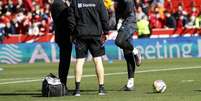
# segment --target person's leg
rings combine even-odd
[[[102,61],[102,58],[100,57],[94,57],[93,60],[95,64],[96,70],[96,74],[98,79],[99,89],[99,95],[105,95],[104,86],[104,69]]]
[[[58,73],[59,71],[58,75],[59,73],[59,79],[60,77],[61,83],[63,83],[67,88],[67,77],[70,65],[71,60],[71,56],[72,44],[70,43],[68,44],[57,44],[59,45],[60,59],[59,65],[59,69]]]
[[[117,36],[115,40],[115,44],[122,49],[127,50],[133,50],[133,51],[135,58],[136,62],[135,60],[137,66],[140,66],[141,64],[141,54],[139,50],[135,48],[134,47],[132,44],[133,43],[129,40],[133,37],[132,36],[128,36],[125,31],[119,31]]]
[[[85,60],[85,58],[78,58],[80,59],[76,59],[76,63],[75,72],[75,94],[73,95],[77,96],[80,96],[80,83],[82,76],[83,71],[83,67]]]
[[[96,72],[98,80],[98,82],[100,85],[104,84],[104,66],[103,68],[102,58],[100,57],[94,57],[93,60],[96,68]]]
[[[126,85],[125,84],[124,90],[129,91],[133,89],[134,85],[134,75],[136,66],[135,65],[135,61],[134,56],[132,51],[124,50],[123,53],[124,51],[124,55],[127,65],[128,79],[128,81]]]
[[[136,63],[135,58],[135,53],[132,51],[136,50],[133,45],[132,42],[132,38],[133,34],[136,30],[135,25],[135,23],[129,20],[127,20],[131,18],[129,18],[126,20],[124,21],[119,31],[118,32],[117,39],[115,41],[116,45],[120,47],[122,49],[123,49],[125,59],[127,64],[128,80],[127,84],[124,86],[124,90],[129,91],[133,89],[134,85],[134,77],[136,65],[134,64]]]
[[[104,86],[104,67],[102,62],[102,58],[101,55],[102,57],[105,53],[104,45],[103,47],[101,43],[100,44],[100,39],[98,36],[97,38],[95,37],[93,38],[91,38],[88,44],[89,44],[89,50],[93,57],[94,65],[95,63],[97,77],[99,86],[99,95],[105,95]]]
[[[97,77],[98,78],[99,90],[99,95],[105,95],[104,86],[104,69],[102,61],[102,58],[100,57],[96,57],[93,59],[95,64]]]
[[[127,31],[123,29],[119,28],[121,29],[118,31],[118,34],[115,40],[115,44],[122,49],[133,50],[133,46],[128,40],[128,39],[133,36],[129,35]]]
[[[135,60],[136,65],[139,67],[141,65],[142,61],[141,57],[142,59],[141,54],[141,53],[139,49],[135,48],[134,48],[133,52]]]
[[[87,40],[81,39],[77,39],[75,44],[76,56],[76,65],[74,73],[75,77],[75,90],[74,95],[76,96],[80,96],[80,84],[82,76],[83,71],[83,67],[85,60],[86,55],[87,57],[88,52],[87,43],[86,45]]]
[[[132,21],[133,17],[131,16],[132,17],[128,17],[125,23],[125,29],[127,33],[130,33],[128,34],[132,36],[128,38],[127,42],[131,44],[132,45],[133,45],[132,42],[133,38],[132,40],[133,33],[137,31],[137,27],[136,23],[135,23]],[[141,62],[141,53],[138,49],[133,46],[133,51],[132,49],[135,60],[135,62],[137,66],[140,66]]]
[[[76,63],[75,72],[75,80],[76,82],[80,82],[81,80],[82,75],[83,71],[83,67],[85,60],[85,58],[78,58],[80,59],[76,59]]]

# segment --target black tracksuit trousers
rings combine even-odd
[[[58,73],[59,73],[59,77],[62,83],[66,86],[68,73],[69,71],[71,59],[72,44],[70,41],[69,43],[65,44],[58,44],[59,48],[59,50],[60,54],[59,52],[60,59]]]

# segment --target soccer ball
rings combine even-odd
[[[165,92],[167,87],[164,81],[162,80],[155,80],[153,84],[153,85],[155,92],[160,93],[161,93]]]

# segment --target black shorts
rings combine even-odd
[[[76,39],[75,45],[76,53],[76,58],[83,58],[87,57],[88,53],[88,49],[93,57],[97,57],[101,56],[105,54],[105,50],[103,45],[101,44],[100,39],[99,37],[91,37],[89,38],[80,38]]]

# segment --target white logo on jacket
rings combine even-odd
[[[85,3],[78,3],[77,7],[78,5],[78,8],[85,8],[92,7],[96,7],[96,4],[94,3],[87,3],[89,4]]]

